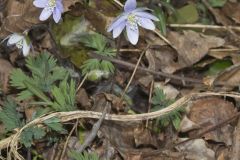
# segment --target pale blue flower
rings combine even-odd
[[[20,34],[16,33],[11,34],[13,35],[8,36],[8,40],[7,45],[10,46],[14,45],[19,49],[21,49],[24,56],[27,56],[29,54],[31,46],[29,38],[25,35]]]
[[[43,9],[39,18],[41,21],[45,21],[46,20],[52,15],[53,15],[53,18],[56,23],[58,23],[59,22],[61,18],[61,14],[64,12],[64,8],[62,2],[62,0],[34,0],[33,4],[35,4],[33,5],[39,8],[43,8]]]
[[[151,30],[155,30],[155,25],[152,20],[157,21],[159,21],[159,19],[153,15],[145,11],[150,10],[147,8],[136,8],[137,5],[136,0],[127,0],[124,6],[124,13],[123,13],[119,16],[114,21],[109,27],[107,31],[109,32],[113,31],[113,38],[115,38],[119,36],[126,26],[127,36],[129,40],[133,45],[137,44],[139,37],[139,32],[138,25],[146,29]]]

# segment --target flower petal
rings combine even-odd
[[[57,0],[56,3],[56,8],[58,8],[62,14],[64,12],[64,8],[62,2],[62,0]]]
[[[126,25],[126,22],[123,22],[121,23],[116,27],[113,29],[113,38],[115,38],[119,36],[123,30]]]
[[[11,45],[15,44],[20,41],[20,40],[24,38],[22,35],[14,33],[14,34],[11,35],[8,40],[7,44],[8,46]]]
[[[30,48],[30,44],[29,46],[24,38],[23,43],[23,45],[22,52],[24,56],[27,56],[29,54]]]
[[[40,15],[39,19],[42,21],[45,21],[46,20],[51,16],[52,12],[52,11],[46,8],[45,7]]]
[[[138,28],[134,29],[131,29],[129,25],[126,26],[127,32],[127,36],[131,44],[132,43],[134,45],[136,45],[138,41],[139,37],[139,32]]]
[[[55,8],[53,14],[53,18],[56,23],[58,23],[60,21],[61,17],[61,11],[57,8]]]
[[[48,2],[48,0],[34,0],[33,4],[35,7],[42,8],[46,7],[46,6]]]
[[[150,19],[155,21],[159,21],[159,19],[155,16],[147,12],[143,12],[139,11],[141,12],[135,12],[135,15],[139,17]]]
[[[153,30],[155,30],[155,25],[152,21],[152,20],[145,18],[139,18],[140,22],[141,23],[138,23],[140,26],[146,29]]]
[[[135,9],[137,5],[136,0],[127,0],[124,6],[124,10],[125,12],[129,12]]]
[[[123,15],[121,15],[117,17],[114,21],[114,23],[113,21],[109,27],[108,26],[107,32],[111,32],[114,28],[118,27],[118,25],[119,25],[123,22],[125,21],[125,23],[127,19],[127,15],[125,14]]]

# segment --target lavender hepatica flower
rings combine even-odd
[[[119,36],[126,26],[127,36],[129,40],[133,45],[137,44],[139,37],[139,32],[138,25],[146,29],[151,30],[155,30],[155,25],[152,20],[157,21],[159,21],[159,19],[153,15],[147,12],[148,8],[136,8],[137,5],[136,0],[127,0],[124,6],[124,13],[123,13],[119,16],[116,19],[109,27],[107,31],[109,32],[113,31],[113,38],[115,38]]]
[[[24,56],[27,56],[29,53],[31,45],[30,42],[29,38],[25,35],[20,34],[16,33],[13,34],[8,37],[8,40],[7,45],[9,46],[14,45],[19,49],[21,49]]]
[[[39,18],[41,21],[45,21],[46,20],[52,15],[53,15],[53,18],[56,23],[58,23],[60,21],[61,17],[61,15],[64,11],[63,4],[62,5],[62,0],[34,0],[33,4],[35,4],[33,5],[39,8],[43,8],[43,9]]]

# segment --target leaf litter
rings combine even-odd
[[[0,2],[0,36],[2,40],[0,55],[0,145],[2,156],[7,158],[14,157],[18,159],[127,159],[135,160],[150,159],[192,159],[196,160],[205,159],[238,159],[240,147],[239,135],[240,133],[239,118],[239,34],[238,30],[239,20],[239,1],[219,1],[215,0],[198,2],[189,0],[171,1],[156,0],[151,2],[145,1],[138,1],[138,6],[152,8],[154,15],[162,20],[156,23],[155,31],[139,29],[139,39],[137,45],[132,45],[126,37],[133,38],[126,34],[122,34],[116,41],[107,30],[114,18],[121,13],[122,5],[127,1],[91,1],[63,0],[63,12],[62,19],[59,24],[55,24],[51,18],[45,22],[38,20],[41,10],[33,6],[32,0],[9,0]],[[27,33],[31,42],[30,56],[26,58],[16,53],[14,46],[8,47],[5,40],[11,33]],[[141,52],[143,56],[138,67],[134,70]],[[111,108],[106,111],[106,106]]]

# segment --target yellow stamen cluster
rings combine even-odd
[[[129,25],[131,30],[137,30],[137,25],[139,22],[138,17],[137,19],[136,15],[132,14],[129,14],[127,18],[127,21]]]
[[[56,0],[49,0],[47,5],[47,9],[53,12],[53,11],[56,6]]]
[[[23,40],[21,40],[16,43],[16,47],[19,49],[22,49],[23,47]]]

